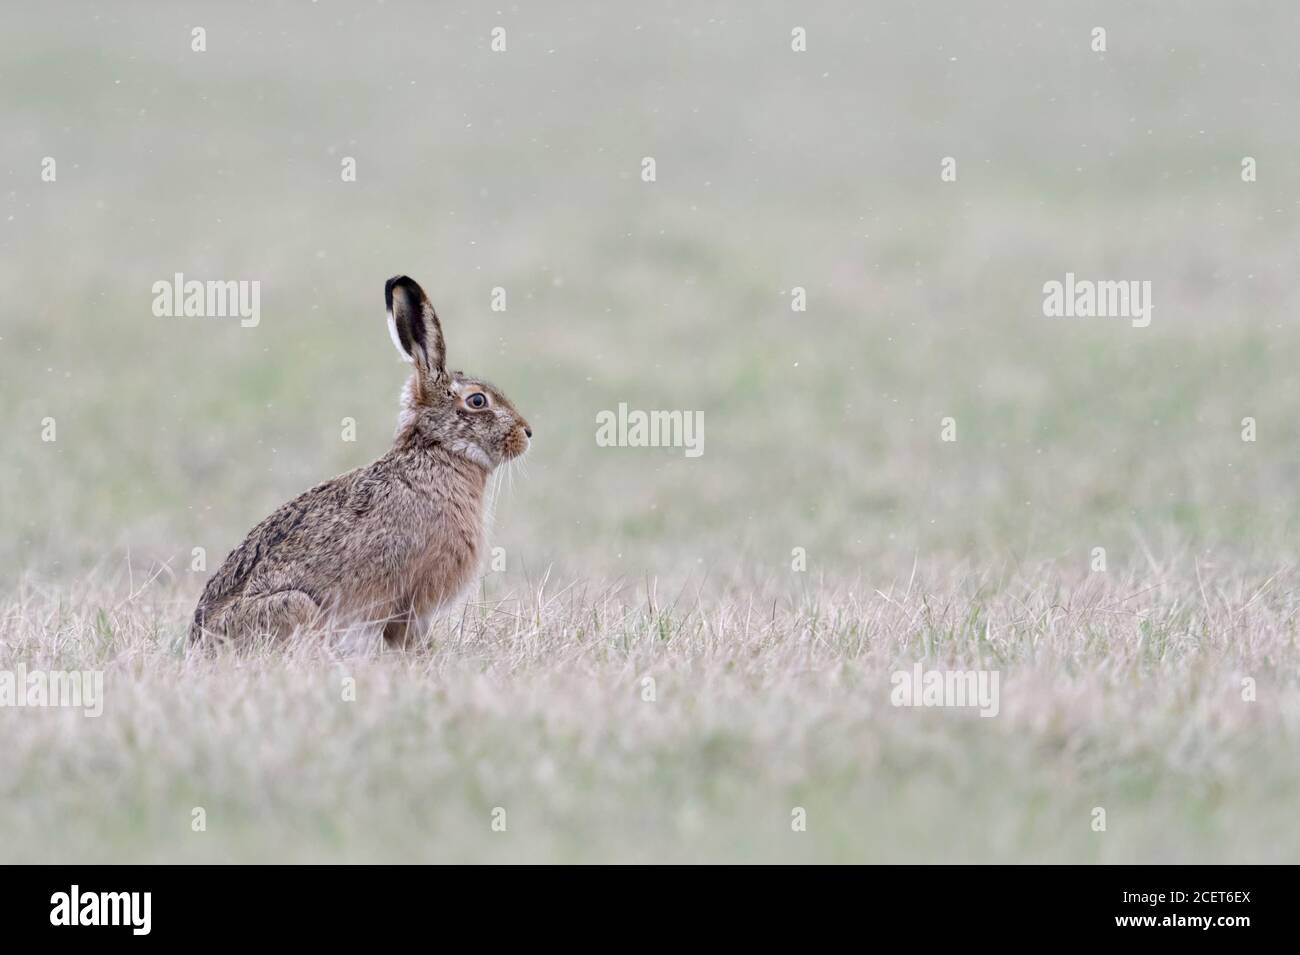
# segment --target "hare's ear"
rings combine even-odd
[[[394,343],[405,358],[414,362],[418,369],[430,378],[441,377],[445,372],[445,345],[439,321],[432,305],[419,285],[408,276],[401,275],[388,279],[385,288],[385,298],[389,328]]]

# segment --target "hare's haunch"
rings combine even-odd
[[[192,642],[208,635],[238,639],[264,633],[281,638],[304,629],[382,632],[389,641],[404,642],[473,582],[484,546],[484,496],[490,471],[527,451],[532,433],[528,423],[500,391],[483,380],[446,370],[444,338],[435,311],[417,282],[400,275],[386,282],[385,297],[390,333],[401,354],[415,366],[403,392],[393,449],[373,463],[320,484],[287,503],[253,528],[207,583],[195,611],[190,633]]]

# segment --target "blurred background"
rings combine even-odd
[[[383,323],[382,282],[402,270],[421,281],[441,312],[452,366],[487,377],[511,395],[538,431],[526,471],[499,503],[495,536],[515,570],[553,566],[560,576],[785,572],[794,545],[824,574],[897,573],[915,558],[1072,557],[1107,542],[1115,561],[1145,542],[1202,541],[1249,557],[1292,547],[1297,529],[1297,200],[1300,196],[1296,7],[1278,3],[1035,3],[610,4],[74,3],[6,10],[0,40],[2,251],[0,568],[59,578],[130,552],[183,570],[195,545],[217,561],[257,519],[304,488],[386,451],[404,372]],[[1153,323],[1043,317],[1042,284],[1065,275],[1153,282]],[[703,410],[706,450],[597,448],[594,415],[622,402],[633,408]],[[261,281],[261,322],[153,316],[153,282],[185,278]],[[956,418],[958,442],[939,442],[942,417]],[[1242,417],[1258,419],[1258,442],[1242,443]],[[1257,159],[1258,182],[1242,182],[1241,157]],[[1090,50],[1092,27],[1107,29],[1107,53]],[[944,156],[957,159],[957,182],[939,180]],[[807,53],[791,52],[792,28],[807,30]],[[57,442],[39,440],[45,416],[57,419]],[[791,311],[793,287],[807,289],[807,312]],[[506,53],[489,49],[495,26],[506,28]],[[207,52],[191,51],[192,28],[206,29]],[[57,182],[41,181],[44,156],[57,160]],[[342,158],[356,158],[356,182],[341,181]],[[507,311],[489,308],[495,286],[507,289]],[[644,156],[656,159],[657,182],[641,181]],[[343,418],[357,420],[356,442],[341,440]]]

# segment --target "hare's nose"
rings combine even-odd
[[[527,437],[531,439],[533,433],[530,427],[525,427],[525,433]]]

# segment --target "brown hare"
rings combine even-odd
[[[403,390],[393,449],[371,464],[321,483],[281,507],[255,527],[208,581],[194,613],[190,641],[210,636],[238,639],[261,634],[281,638],[305,630],[383,637],[391,643],[404,644],[420,636],[438,610],[451,604],[474,583],[484,547],[484,511],[488,476],[497,466],[526,452],[533,432],[503,393],[484,381],[445,368],[444,338],[435,310],[418,284],[404,275],[386,282],[385,297],[390,334],[402,355],[415,366]]]

